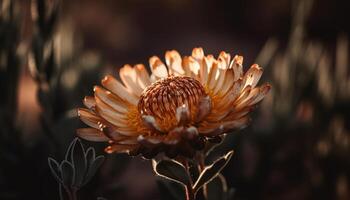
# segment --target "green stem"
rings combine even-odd
[[[205,161],[203,153],[201,152],[202,153],[198,153],[196,158],[197,158],[198,165],[198,169],[200,173],[204,170],[205,166]]]
[[[203,152],[199,152],[201,153],[198,153],[197,160],[198,158],[198,166],[199,174],[201,174],[205,167],[205,161],[204,157]],[[207,198],[207,188],[205,184],[202,188],[203,194],[205,198],[206,200]]]
[[[185,186],[186,200],[195,200],[195,197],[194,192],[191,185],[187,185]]]
[[[184,158],[182,161],[183,164],[186,170],[187,174],[189,178],[189,182],[185,187],[186,200],[195,200],[195,196],[193,188],[193,183],[190,172],[189,168],[189,164],[187,158]]]
[[[76,189],[72,189],[72,200],[77,200],[77,190]]]

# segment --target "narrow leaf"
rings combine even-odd
[[[209,200],[225,200],[226,198],[227,186],[225,178],[220,174],[219,173],[216,177],[209,182],[208,182],[206,186],[207,188],[206,199]]]
[[[76,139],[75,145],[73,147],[72,151],[71,158],[75,172],[75,177],[73,185],[77,187],[80,187],[82,184],[84,177],[86,173],[87,167],[87,161],[86,161],[84,149],[79,139]]]
[[[75,138],[70,144],[67,149],[65,156],[65,160],[72,162],[71,161],[71,156],[73,147],[77,141],[78,138]]]
[[[83,182],[83,185],[87,184],[95,174],[99,168],[102,164],[104,160],[104,156],[101,155],[101,156],[96,157],[96,158],[89,167],[89,169]]]
[[[161,199],[168,200],[183,200],[183,199],[185,195],[184,187],[182,185],[178,184],[175,182],[163,179],[161,180],[156,180],[161,196]]]
[[[218,174],[226,165],[232,156],[233,155],[233,151],[230,151],[224,156],[215,161],[212,165],[207,166],[202,172],[193,187],[193,188],[195,192],[218,175]]]
[[[185,169],[182,165],[176,162],[169,160],[163,160],[157,163],[155,160],[152,160],[153,169],[156,173],[156,174],[160,176],[176,182],[182,184],[187,185],[191,182],[189,182],[189,178]]]
[[[75,175],[74,169],[72,165],[72,164],[65,160],[61,163],[61,169],[63,184],[68,187],[71,187],[74,182],[74,173]]]
[[[89,167],[95,159],[95,150],[91,147],[89,147],[86,152],[85,155],[85,157],[87,161],[87,167]]]
[[[60,167],[57,161],[52,158],[49,157],[48,160],[48,164],[52,174],[56,180],[60,183],[62,183],[62,181]]]

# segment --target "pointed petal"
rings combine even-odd
[[[216,62],[214,62],[211,68],[209,73],[208,78],[207,86],[211,89],[213,89],[215,86],[216,81],[216,77],[218,74],[218,66]]]
[[[226,51],[221,51],[223,52],[220,52],[218,60],[220,60],[224,61],[223,65],[221,66],[225,69],[226,69],[230,67],[229,64],[230,66],[230,61],[231,57],[229,53],[224,52]]]
[[[233,59],[230,65],[230,68],[232,68],[234,72],[234,81],[238,80],[243,74],[243,65],[242,67],[243,61],[243,57],[241,56],[236,55]]]
[[[192,57],[198,61],[198,62],[202,60],[204,57],[204,53],[203,49],[199,47],[200,48],[194,48],[192,51]]]
[[[152,73],[157,79],[162,78],[166,78],[168,76],[168,72],[166,67],[164,63],[156,56],[154,56],[149,59],[149,63],[151,68]]]
[[[227,70],[225,69],[221,69],[220,67],[217,71],[218,75],[215,85],[213,89],[213,94],[216,94],[222,90],[222,87],[225,80],[225,75]]]
[[[263,69],[261,68],[256,64],[253,64],[250,69],[246,72],[243,79],[244,84],[244,88],[245,87],[249,85],[253,88],[256,86],[263,72]]]
[[[150,76],[149,75],[144,65],[142,64],[138,64],[134,66],[135,72],[136,70],[137,78],[137,82],[142,89],[144,89],[151,84]]]
[[[105,103],[110,106],[115,110],[120,113],[127,113],[128,111],[126,106],[124,102],[116,96],[110,92],[98,86],[95,86],[94,88],[95,96],[96,96]],[[96,102],[94,98],[94,100],[96,106]]]
[[[115,153],[131,153],[129,152],[133,151],[139,147],[139,145],[129,145],[117,144],[113,144],[109,146],[105,149],[105,152],[110,153],[108,154]]]
[[[78,111],[78,115],[81,120],[86,124],[91,127],[98,129],[99,129],[99,124],[104,120],[99,117],[90,111],[90,110],[82,108],[79,108]]]
[[[97,97],[95,97],[96,103],[97,103],[97,107],[96,110],[101,117],[110,123],[118,127],[128,127],[128,121],[124,115],[114,111],[114,109],[106,104]]]
[[[212,105],[211,104],[211,100],[209,96],[207,96],[202,98],[201,98],[198,106],[198,110],[196,116],[196,122],[200,122],[201,121],[210,113]]]
[[[223,95],[225,95],[229,90],[234,83],[234,74],[233,69],[229,68],[231,69],[227,69],[225,75],[225,79],[223,83],[220,91],[219,92]]]
[[[103,132],[100,131],[94,128],[79,128],[81,129],[77,129],[77,135],[82,138],[86,140],[98,142],[105,142],[109,140],[109,138],[104,135]]]
[[[172,74],[177,75],[183,75],[185,73],[182,67],[182,59],[180,55],[176,50],[171,50],[173,51],[167,51],[165,55],[166,63],[169,68],[169,72]]]
[[[94,97],[90,96],[86,96],[83,101],[83,104],[89,109],[93,109],[96,105],[96,103]]]
[[[261,86],[260,85],[259,91],[259,95],[255,96],[257,97],[248,105],[253,105],[258,103],[267,95],[271,88],[271,85],[269,84],[265,84]]]
[[[121,83],[111,76],[107,75],[102,81],[102,85],[109,90],[122,99],[127,102],[133,105],[137,105],[138,101],[138,98],[129,92]]]
[[[250,120],[249,117],[244,117],[236,120],[230,121],[228,121],[221,124],[223,125],[225,130],[230,130],[241,129],[245,128],[248,124]]]
[[[119,74],[121,79],[124,84],[128,89],[130,91],[134,94],[139,97],[141,94],[143,90],[138,84],[137,81],[137,75],[135,70],[129,65],[123,65],[125,66],[121,68]]]

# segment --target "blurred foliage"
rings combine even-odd
[[[222,32],[222,30],[239,31],[242,36],[247,32],[240,27],[252,27],[249,33],[262,30],[266,36],[271,29],[277,31],[274,23],[261,25],[260,21],[245,13],[249,9],[244,6],[255,6],[254,10],[265,9],[273,14],[260,13],[266,22],[269,18],[276,18],[273,22],[283,23],[283,28],[291,24],[289,38],[270,37],[257,57],[256,62],[265,68],[264,78],[273,85],[272,94],[265,99],[254,117],[254,123],[242,133],[229,135],[219,148],[212,148],[204,163],[208,165],[233,148],[235,153],[230,162],[207,186],[207,190],[216,191],[217,196],[206,195],[208,199],[232,199],[232,193],[237,200],[276,199],[325,199],[346,200],[350,198],[350,159],[350,129],[349,124],[350,112],[349,43],[346,33],[340,33],[337,40],[331,44],[324,41],[309,38],[308,26],[316,1],[304,0],[292,1],[291,19],[279,18],[279,13],[287,10],[289,1],[273,4],[274,1],[240,1],[238,5],[232,1],[194,1],[164,1],[165,8],[171,9],[171,16],[180,12],[182,19],[189,21],[180,27],[179,18],[169,19],[165,17],[168,10],[163,10],[158,6],[158,12],[152,12],[144,5],[137,7],[139,1],[117,1],[109,1],[110,10],[120,9],[116,17],[110,16],[102,12],[93,12],[100,26],[105,26],[112,29],[107,37],[90,35],[90,46],[104,47],[100,42],[111,43],[118,40],[119,49],[110,59],[128,60],[137,57],[148,57],[150,52],[154,53],[153,48],[166,48],[168,37],[163,36],[172,33],[185,35],[205,31],[200,27],[209,24],[212,32]],[[92,85],[97,84],[105,70],[102,66],[107,66],[105,59],[93,51],[87,51],[83,45],[80,36],[68,19],[62,17],[61,2],[67,3],[70,1],[39,0],[31,1],[30,42],[21,37],[25,12],[21,12],[20,1],[0,0],[0,87],[2,94],[0,100],[0,199],[59,199],[59,189],[46,161],[49,156],[59,160],[65,160],[65,149],[74,138],[76,128],[84,126],[76,119],[75,108],[81,105],[81,99],[91,92]],[[118,182],[126,168],[129,158],[122,156],[108,156],[100,169],[92,179],[77,195],[82,199],[96,199],[99,195],[110,199],[127,196],[124,191],[139,191],[131,185],[125,186]],[[21,78],[25,76],[28,70],[35,81],[37,98],[40,109],[40,127],[33,127],[33,133],[28,133],[19,122],[18,94]],[[181,185],[167,180],[157,180],[161,199],[180,199],[185,195]],[[203,40],[204,45],[213,43],[232,48],[230,43],[225,43],[221,33],[212,38],[190,36],[186,41],[191,45],[195,42]],[[150,23],[145,25],[129,16],[122,9],[135,8],[135,17]],[[80,6],[91,6],[90,10],[99,9],[93,1],[71,1]],[[85,19],[85,31],[98,28],[90,25],[90,21]],[[153,22],[158,18],[166,18],[168,22],[160,25]],[[94,145],[97,154],[102,154],[103,145]],[[111,22],[104,19],[115,21],[119,29],[107,26]],[[135,43],[142,39],[142,48],[136,48]],[[197,12],[192,13],[191,5],[199,6]],[[200,174],[192,167],[195,181]],[[124,48],[132,49],[136,53],[131,56]],[[240,19],[250,19],[248,25],[243,22],[236,22]],[[267,2],[271,3],[275,10],[271,6],[261,7]],[[182,43],[175,39],[170,45]],[[205,199],[204,194],[200,194],[197,199]],[[136,177],[131,177],[129,183],[133,183]],[[331,33],[324,30],[321,36]],[[90,146],[92,142],[80,141]],[[147,198],[155,194],[143,194]],[[226,178],[226,182],[222,181],[221,174]],[[118,3],[125,5],[117,8]],[[194,27],[197,21],[202,23]],[[339,19],[342,23],[347,19]]]
[[[231,145],[238,146],[236,160],[244,159],[242,163],[231,167],[231,171],[223,174],[233,177],[232,183],[236,188],[238,199],[259,199],[263,197],[269,199],[350,199],[349,193],[350,161],[348,156],[350,148],[349,132],[350,104],[350,87],[348,47],[349,46],[346,36],[340,35],[333,51],[328,45],[318,41],[308,39],[306,29],[309,16],[313,7],[313,1],[303,0],[293,2],[293,18],[290,36],[286,45],[281,41],[275,38],[269,39],[255,61],[265,67],[272,82],[273,87],[272,94],[265,99],[260,107],[260,113],[256,115],[256,122],[246,131],[249,136],[238,136],[231,139]]]
[[[50,175],[49,165],[45,161],[50,156],[60,159],[64,157],[65,148],[74,137],[76,128],[82,126],[76,116],[75,107],[81,104],[81,99],[88,93],[85,85],[93,85],[101,78],[99,66],[104,65],[99,56],[93,52],[82,51],[79,47],[79,40],[74,39],[74,31],[67,21],[60,21],[60,1],[47,1],[43,0],[31,1],[32,27],[31,41],[29,45],[21,36],[24,21],[23,4],[17,1],[2,0],[0,16],[0,87],[4,95],[0,100],[0,199],[59,199],[60,190],[55,181],[54,177]],[[121,185],[112,186],[106,185],[118,178],[129,160],[121,156],[114,158],[107,159],[103,167],[104,171],[96,175],[89,184],[84,185],[85,190],[79,191],[79,196],[83,199],[95,199],[103,193],[113,197],[120,191]],[[17,122],[22,122],[18,117],[18,95],[20,79],[29,71],[35,82],[37,90],[37,99],[40,106],[40,127],[33,127],[32,134]],[[103,146],[96,146],[96,152],[103,153]],[[50,167],[54,168],[56,162],[51,158]],[[86,172],[77,169],[76,174]],[[63,169],[70,165],[64,164]],[[90,148],[86,153],[91,152]]]

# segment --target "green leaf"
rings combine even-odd
[[[166,180],[165,179],[161,180],[157,179],[156,181],[161,195],[161,199],[168,200],[183,200],[185,195],[184,187],[183,186],[172,181]]]
[[[213,164],[206,167],[205,168],[200,175],[193,187],[194,191],[197,192],[200,188],[206,184],[218,175],[218,174],[226,165],[232,156],[233,155],[233,151],[230,151],[224,156],[215,161]]]
[[[74,175],[75,173],[74,168],[72,164],[65,160],[61,163],[61,169],[63,184],[68,187],[71,187],[74,182]]]
[[[97,171],[102,164],[105,158],[102,155],[97,157],[96,158],[89,166],[89,169],[83,182],[83,185],[87,184],[90,181]]]
[[[77,138],[73,140],[68,147],[65,155],[65,160],[72,162],[71,161],[71,157],[73,146],[74,146],[77,139]]]
[[[209,182],[207,183],[206,188],[207,186],[206,199],[209,200],[225,200],[226,198],[227,186],[225,178],[222,174],[218,174],[216,177]]]
[[[87,161],[86,161],[84,149],[79,139],[75,139],[74,142],[74,144],[72,148],[71,157],[72,163],[75,170],[75,177],[73,185],[79,188],[82,185],[84,177],[86,173],[87,169]]]
[[[156,173],[156,174],[160,176],[168,179],[181,184],[186,185],[190,184],[189,178],[185,169],[180,163],[174,161],[168,160],[163,160],[157,163],[155,160],[152,160],[153,169]]]
[[[48,160],[48,164],[51,171],[51,172],[56,180],[60,183],[62,183],[62,181],[60,167],[57,161],[52,158],[49,157]]]

